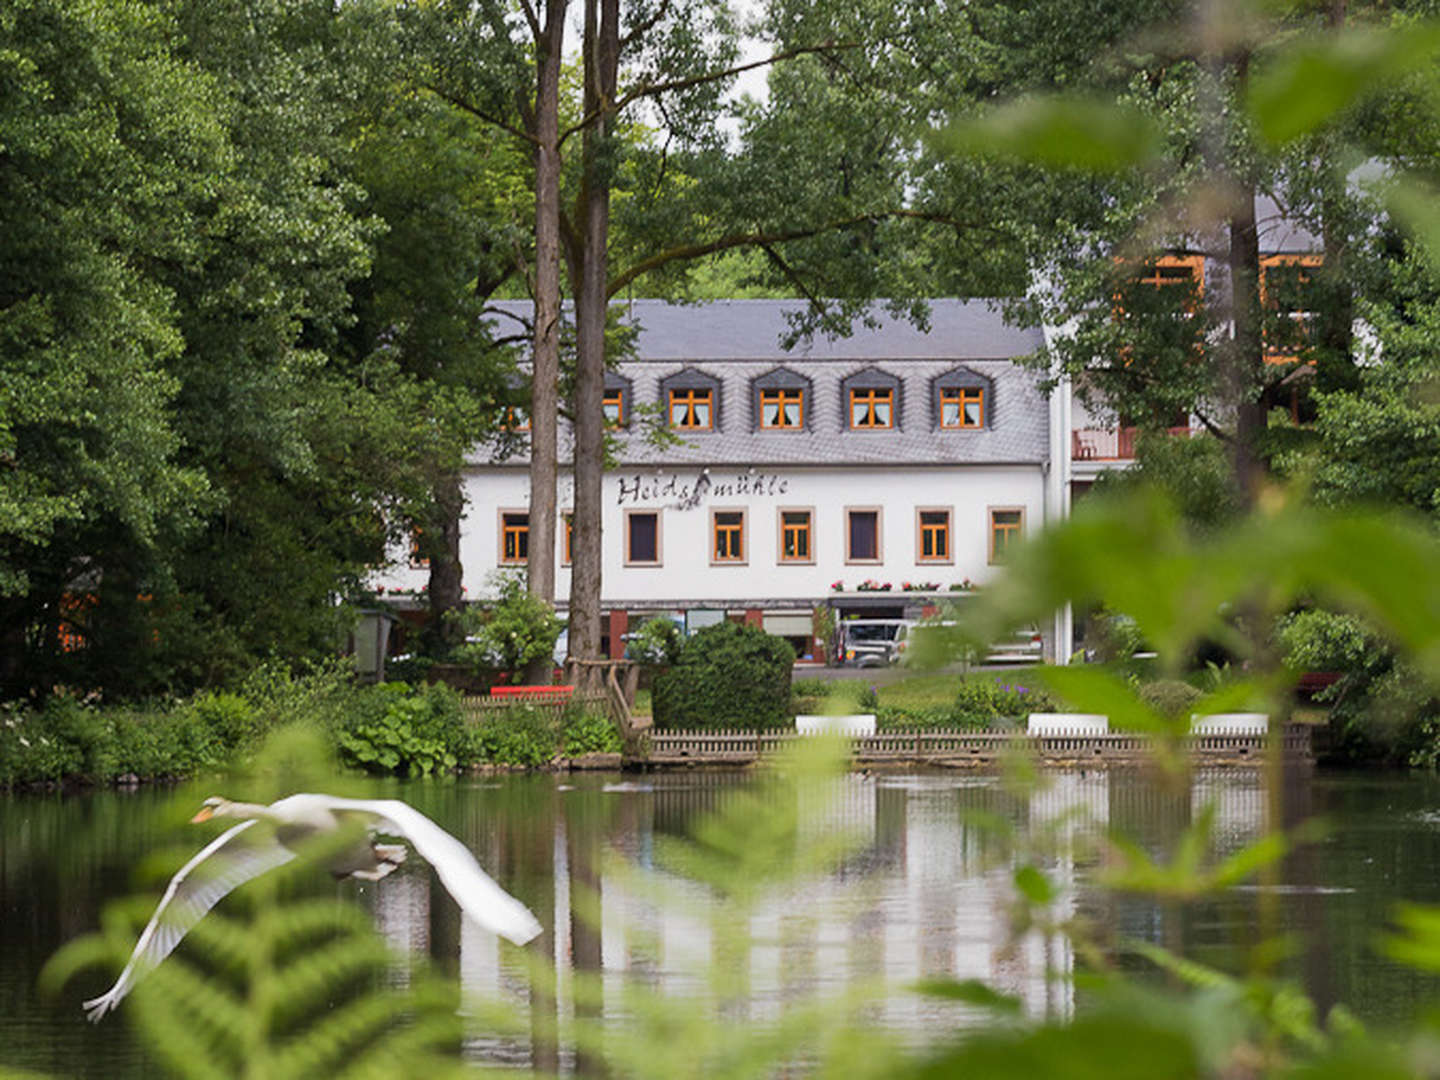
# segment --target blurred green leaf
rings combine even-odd
[[[1005,1013],[1018,1015],[1023,1007],[1021,1001],[1013,996],[1000,993],[978,980],[929,979],[915,984],[915,990],[926,996],[939,998]]]
[[[1282,51],[1273,62],[1251,77],[1246,102],[1260,136],[1274,145],[1309,134],[1351,105],[1426,66],[1440,48],[1440,25],[1411,25],[1391,31],[1352,31],[1345,34],[1299,40]]]
[[[1119,172],[1147,164],[1157,156],[1161,139],[1159,127],[1150,117],[1136,109],[1101,100],[1057,95],[1028,97],[1003,105],[979,118],[963,120],[951,125],[939,138],[941,144],[957,152],[1002,155],[1045,166],[1095,172]]]
[[[1029,865],[1018,867],[1014,874],[1014,882],[1018,892],[1033,905],[1046,906],[1054,902],[1058,893],[1053,883],[1036,867]]]

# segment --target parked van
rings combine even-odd
[[[912,621],[901,619],[852,619],[840,621],[838,628],[838,660],[842,665],[864,667],[882,667],[897,663],[904,651],[909,630],[916,624]]]
[[[1018,664],[1037,664],[1043,662],[1043,636],[1034,625],[1020,628],[1005,638],[990,643],[978,662],[993,664],[1013,663]],[[935,620],[913,624],[907,633],[907,641],[912,646],[917,644],[916,637],[933,628],[942,631],[956,627],[958,623],[948,620]],[[899,651],[902,655],[905,650],[903,645]],[[953,647],[960,648],[957,641]]]

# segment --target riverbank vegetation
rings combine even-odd
[[[562,709],[520,704],[475,720],[463,711],[461,695],[443,685],[357,684],[345,663],[338,662],[298,674],[278,665],[266,665],[228,692],[209,691],[163,704],[111,706],[53,694],[40,709],[9,706],[0,716],[0,787],[132,783],[189,778],[219,771],[247,760],[268,735],[289,725],[305,722],[323,733],[339,763],[373,774],[407,776],[438,775],[480,767],[544,767],[559,759],[620,751],[620,740],[610,716],[577,705]]]

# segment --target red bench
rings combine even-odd
[[[528,698],[546,700],[566,700],[573,696],[574,687],[570,685],[496,685],[489,690],[490,696],[503,697]]]

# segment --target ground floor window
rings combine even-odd
[[[567,566],[571,565],[573,561],[572,553],[573,513],[567,511],[563,516],[562,545],[562,565]]]
[[[951,535],[951,512],[948,508],[944,509],[918,509],[918,539],[917,562],[947,563],[952,561]]]
[[[993,563],[1003,561],[1010,549],[1020,538],[1023,530],[1024,512],[1022,508],[991,508],[989,512],[990,526],[989,561]]]
[[[658,512],[642,511],[629,511],[626,516],[625,536],[626,540],[625,559],[626,565],[659,565],[661,561],[661,544],[659,516]]]
[[[880,510],[875,508],[852,508],[846,510],[846,562],[879,562],[881,556]]]
[[[743,563],[745,559],[745,512],[741,510],[714,510],[711,517],[712,531],[712,563]]]
[[[524,564],[528,558],[528,512],[501,511],[500,564]]]
[[[780,510],[780,562],[810,563],[814,561],[812,543],[812,511],[808,509]]]

